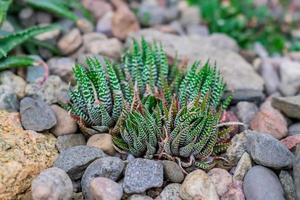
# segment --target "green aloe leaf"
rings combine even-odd
[[[57,16],[62,17],[69,19],[73,21],[77,21],[79,18],[78,16],[71,11],[70,7],[66,5],[63,1],[51,0],[26,0],[27,3],[31,6],[37,9],[43,10],[51,13]]]
[[[8,10],[9,7],[12,2],[12,0],[0,0],[0,27],[4,21],[5,21]]]
[[[7,56],[8,53],[17,46],[21,44],[31,38],[39,34],[50,31],[58,27],[54,25],[50,25],[48,26],[36,26],[20,31],[7,35],[1,38],[0,39],[0,59],[1,59]]]

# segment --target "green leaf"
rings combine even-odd
[[[29,56],[11,56],[7,58],[5,58],[0,60],[0,71],[1,71],[13,68],[21,68],[31,66],[35,64],[36,60]]]
[[[76,21],[80,18],[72,12],[69,7],[63,1],[51,0],[26,0],[27,3],[34,8],[42,10],[47,11],[57,16],[62,17],[69,19],[73,21]]]
[[[31,38],[39,34],[50,31],[58,27],[54,25],[50,25],[48,26],[34,26],[30,28],[20,31],[7,35],[1,38],[0,39],[0,59],[7,56],[8,53],[17,46],[21,44]]]
[[[12,2],[12,0],[0,0],[0,28],[2,24],[5,21],[9,7]]]

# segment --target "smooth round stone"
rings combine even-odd
[[[175,183],[181,183],[184,179],[184,175],[181,168],[179,166],[176,162],[172,161],[165,160],[163,161],[162,162],[164,170],[164,174],[165,176],[170,182]]]
[[[81,134],[68,134],[70,135],[65,135],[59,136],[57,137],[56,146],[59,151],[60,152],[61,152],[66,149],[72,147],[76,146],[85,145],[86,143],[84,136]]]
[[[115,150],[113,145],[112,136],[109,134],[105,134],[105,133],[103,134],[96,134],[90,137],[87,143],[88,146],[96,147],[99,148],[109,155],[113,155],[115,154]]]
[[[172,184],[167,185],[160,194],[155,200],[181,200],[180,195],[180,190],[181,184],[176,183],[172,183]]]
[[[90,184],[90,192],[91,200],[119,200],[122,198],[123,192],[122,186],[119,184],[110,179],[102,177],[98,177],[94,179],[93,179]]]
[[[56,125],[51,129],[51,133],[52,133],[57,136],[58,136],[76,133],[77,129],[77,124],[69,114],[67,111],[60,107],[56,105],[52,105],[51,107],[55,114],[57,121]]]
[[[265,200],[269,199],[276,200],[284,200],[284,192],[279,180],[275,173],[269,169],[262,166],[257,165],[250,169],[246,175],[244,181],[243,187],[246,199],[249,200]]]

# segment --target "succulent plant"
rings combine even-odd
[[[218,71],[207,63],[197,72],[199,63],[195,63],[182,81],[179,88],[178,96],[174,95],[170,104],[163,100],[151,111],[141,105],[137,107],[139,100],[134,100],[135,106],[131,106],[130,109],[124,110],[121,118],[122,122],[118,124],[120,132],[120,134],[114,136],[114,143],[121,151],[125,151],[139,157],[151,158],[155,157],[179,160],[181,164],[185,167],[193,165],[202,168],[206,168],[210,166],[207,159],[213,154],[217,154],[225,150],[229,143],[227,135],[230,131],[230,128],[218,128],[221,115],[228,105],[230,101],[230,97],[224,100],[222,98],[226,87]],[[187,164],[182,161],[188,160]]]

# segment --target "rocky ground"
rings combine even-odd
[[[82,199],[113,200],[121,199],[140,200],[192,200],[285,200],[300,199],[300,52],[290,52],[280,56],[270,56],[261,45],[256,45],[254,51],[240,49],[235,40],[223,34],[217,33],[210,34],[206,26],[202,25],[197,8],[187,6],[185,2],[169,1],[169,5],[152,4],[146,1],[140,4],[132,4],[130,8],[140,7],[140,12],[150,12],[152,17],[145,21],[142,14],[136,16],[128,6],[119,1],[83,0],[83,4],[90,10],[97,20],[95,27],[89,23],[75,24],[65,20],[60,21],[64,29],[39,36],[55,41],[64,55],[59,57],[53,57],[50,52],[41,49],[40,54],[47,62],[50,72],[48,79],[41,85],[39,81],[44,77],[44,66],[33,66],[25,70],[5,71],[0,74],[0,160],[0,199],[7,200],[19,199],[50,200]],[[207,172],[199,169],[187,174],[183,173],[178,164],[172,161],[160,161],[135,158],[130,155],[124,157],[115,151],[110,134],[96,134],[88,139],[81,133],[76,123],[58,103],[67,100],[68,83],[73,83],[72,67],[77,63],[83,63],[86,56],[96,55],[102,61],[104,56],[118,61],[132,39],[143,37],[148,41],[158,41],[162,43],[171,62],[177,57],[182,68],[196,60],[216,62],[222,73],[229,89],[233,91],[233,102],[226,114],[229,120],[243,122],[248,128],[239,130],[232,140],[232,144],[223,156],[235,166],[229,169],[214,168]],[[30,11],[25,7],[20,14],[19,19],[27,23],[51,22],[53,18],[50,14]]]

